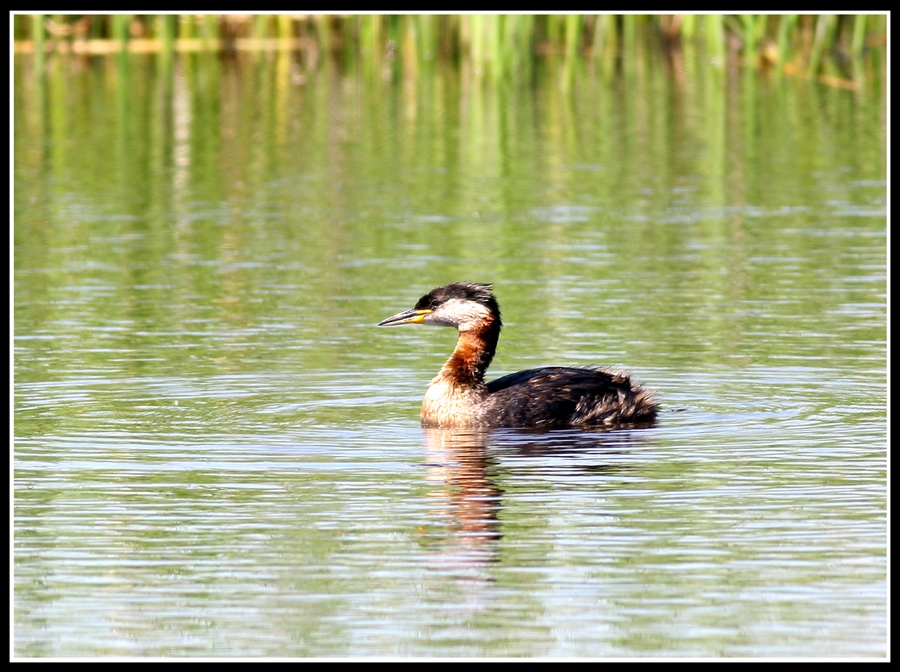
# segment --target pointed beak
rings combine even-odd
[[[396,314],[378,323],[376,326],[390,326],[413,323],[422,323],[427,315],[433,312],[429,309],[418,309],[412,308]]]

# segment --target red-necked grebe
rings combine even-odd
[[[424,427],[545,427],[618,426],[650,424],[660,409],[648,390],[634,383],[624,373],[590,367],[547,367],[522,371],[485,383],[484,375],[495,354],[502,324],[499,306],[489,284],[458,282],[436,288],[421,298],[414,307],[383,320],[377,325],[426,324],[455,327],[459,332],[457,344],[451,356],[428,387],[423,400],[421,418]]]

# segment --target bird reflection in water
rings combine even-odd
[[[425,436],[431,507],[422,540],[433,552],[435,568],[451,574],[472,586],[490,584],[494,580],[487,570],[498,561],[504,533],[500,513],[504,505],[501,473],[513,478],[520,469],[541,471],[545,476],[550,470],[555,480],[577,479],[577,488],[596,488],[600,491],[621,486],[616,476],[632,473],[637,466],[628,454],[644,439],[639,431],[586,432],[579,430],[553,430],[549,431],[440,428],[424,428]],[[470,604],[479,602],[481,593],[476,589],[468,593]],[[584,481],[585,474],[596,478],[592,486]]]
[[[441,501],[443,511],[451,516],[456,535],[461,546],[472,549],[479,549],[501,537],[497,513],[500,507],[502,491],[488,476],[487,430],[425,428],[428,471],[428,481],[441,486],[430,494]]]

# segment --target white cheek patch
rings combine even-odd
[[[441,305],[430,317],[433,324],[458,327],[459,331],[466,331],[472,329],[479,324],[490,318],[490,313],[488,309],[480,304],[472,301],[465,301],[458,299],[450,299]]]

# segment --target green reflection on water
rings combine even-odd
[[[490,87],[436,66],[417,79],[393,81],[326,68],[313,80],[294,78],[288,53],[267,61],[187,55],[168,68],[151,58],[52,60],[44,78],[16,77],[15,281],[16,377],[20,382],[103,376],[250,374],[278,369],[308,372],[347,371],[354,377],[394,363],[432,372],[452,345],[450,334],[373,334],[370,325],[436,285],[459,278],[495,282],[508,324],[494,368],[499,373],[532,364],[587,362],[645,368],[881,358],[886,335],[883,118],[879,92],[854,93],[790,81],[722,80],[692,62],[678,79],[659,63],[612,85],[586,71],[573,92],[557,86],[551,61],[532,85]]]
[[[221,62],[208,56],[186,57],[160,72],[154,59],[52,61],[45,79],[16,78],[16,327],[19,337],[41,333],[56,343],[114,324],[122,329],[102,335],[110,346],[157,355],[160,339],[227,355],[227,347],[271,348],[258,358],[266,367],[284,346],[304,353],[304,366],[321,369],[337,366],[350,338],[354,350],[387,343],[356,331],[388,308],[441,282],[463,278],[494,281],[525,353],[556,355],[583,332],[608,336],[594,351],[637,364],[786,355],[802,346],[828,351],[884,338],[884,179],[881,97],[788,82],[725,82],[700,75],[676,81],[658,66],[612,88],[585,72],[575,93],[560,91],[548,66],[535,87],[487,87],[447,72],[396,83],[331,71],[297,84],[282,53],[273,68],[250,59]],[[847,329],[846,311],[866,306],[849,339],[760,339],[755,334]],[[30,357],[20,357],[18,372],[27,378]],[[519,343],[509,338],[501,356]]]

